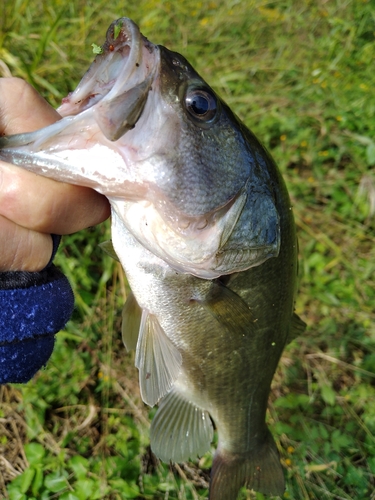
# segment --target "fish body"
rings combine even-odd
[[[294,220],[286,187],[273,160],[259,142],[182,56],[147,40],[132,21],[122,17],[110,26],[102,49],[75,91],[64,99],[59,111],[63,120],[37,132],[0,139],[0,158],[56,180],[92,187],[108,197],[112,208],[112,240],[114,249],[125,270],[132,292],[124,309],[123,337],[127,348],[135,348],[142,399],[151,406],[160,403],[150,431],[152,451],[163,460],[180,462],[203,454],[209,449],[213,436],[213,420],[218,432],[218,446],[213,462],[209,499],[234,500],[243,485],[264,493],[281,495],[284,490],[284,478],[276,446],[265,421],[270,385],[284,346],[304,325],[293,312],[297,270],[297,246]]]

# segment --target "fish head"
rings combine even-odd
[[[117,232],[120,225],[128,231],[147,249],[178,271],[209,279],[250,268],[278,255],[280,246],[280,217],[277,196],[279,180],[272,160],[257,140],[199,75],[184,57],[161,46],[154,45],[141,34],[137,25],[127,18],[121,18],[110,25],[101,50],[75,90],[64,99],[58,111],[63,117],[60,121],[37,132],[0,139],[1,158],[57,180],[92,187],[109,198],[117,221]],[[115,248],[122,262],[121,248]]]

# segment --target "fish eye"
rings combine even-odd
[[[196,89],[192,90],[188,90],[185,97],[185,102],[186,108],[190,114],[201,122],[207,122],[211,120],[216,116],[217,108],[217,101],[215,95],[203,89]]]

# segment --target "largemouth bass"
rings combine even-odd
[[[289,339],[303,329],[303,322],[293,313],[297,268],[297,241],[290,200],[283,180],[273,160],[254,136],[181,55],[149,42],[130,19],[120,18],[109,27],[104,45],[75,91],[66,97],[58,110],[63,119],[37,132],[0,138],[1,159],[56,180],[90,187],[107,196],[112,206],[112,240],[114,249],[125,271],[133,294],[125,305],[124,340],[128,348],[135,347],[142,399],[150,406],[161,403],[149,430],[152,450],[162,460],[179,462],[204,454],[210,447],[215,425],[218,432],[218,445],[213,461],[209,498],[213,500],[233,500],[243,485],[266,494],[283,495],[285,484],[277,448],[265,421],[270,385],[282,351]]]

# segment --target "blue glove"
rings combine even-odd
[[[21,271],[0,273],[0,384],[11,383],[25,383],[41,368],[46,364],[53,350],[56,333],[63,328],[73,312],[74,304],[74,296],[67,278],[51,263],[61,238],[53,235],[54,245],[54,251],[50,262],[46,268],[39,272],[27,272]]]

